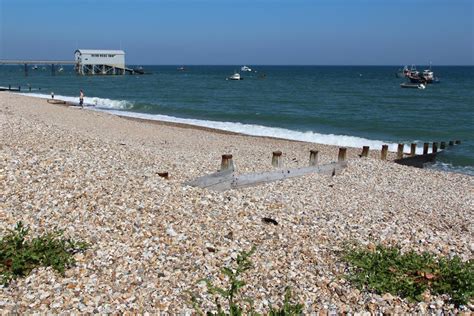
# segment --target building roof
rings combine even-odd
[[[85,49],[77,49],[76,52],[80,52],[82,54],[110,54],[121,55],[125,55],[125,52],[122,50],[103,50]]]

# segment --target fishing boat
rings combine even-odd
[[[179,71],[186,71],[186,68],[183,66],[179,67],[176,69]]]
[[[242,66],[241,69],[241,71],[246,72],[250,72],[253,70],[247,66]]]
[[[429,67],[429,68],[424,70],[421,75],[426,81],[428,83],[439,83],[439,78],[434,75],[434,73],[431,68],[431,61]]]
[[[402,87],[400,88],[408,88],[421,89],[425,89],[426,87],[426,85],[422,83],[403,83],[399,85]]]
[[[228,80],[243,80],[243,79],[240,74],[240,73],[237,72],[235,73],[231,76],[226,79]]]

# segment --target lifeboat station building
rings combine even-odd
[[[125,65],[125,52],[122,50],[99,50],[79,49],[75,51],[76,72],[80,75],[124,75],[127,70],[128,70]]]

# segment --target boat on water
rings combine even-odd
[[[242,66],[241,69],[241,71],[246,72],[250,72],[253,70],[247,66]]]
[[[33,65],[35,66],[32,66],[33,71],[34,70],[38,70],[38,66],[37,65]]]
[[[243,80],[243,79],[240,74],[240,73],[237,72],[235,73],[226,79],[229,80]]]
[[[179,67],[176,69],[179,71],[186,71],[186,68],[183,66]]]
[[[425,69],[421,73],[417,70],[415,65],[412,65],[409,69],[406,65],[403,69],[403,70],[398,69],[400,70],[396,73],[396,76],[401,78],[403,77],[408,78],[411,83],[419,84],[438,83],[440,81],[438,77],[435,77],[434,73],[431,69],[431,61],[430,64],[429,69]]]
[[[422,83],[403,83],[399,85],[402,87],[400,88],[406,88],[421,89],[425,89],[426,87],[426,85]]]
[[[58,70],[59,74],[60,73],[64,71],[64,68],[61,66]]]

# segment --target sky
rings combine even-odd
[[[126,51],[126,64],[193,65],[398,65],[412,64],[425,65],[431,62],[435,65],[474,65],[474,0],[74,0],[0,0],[0,59],[47,59],[72,60],[75,49],[122,49]]]

